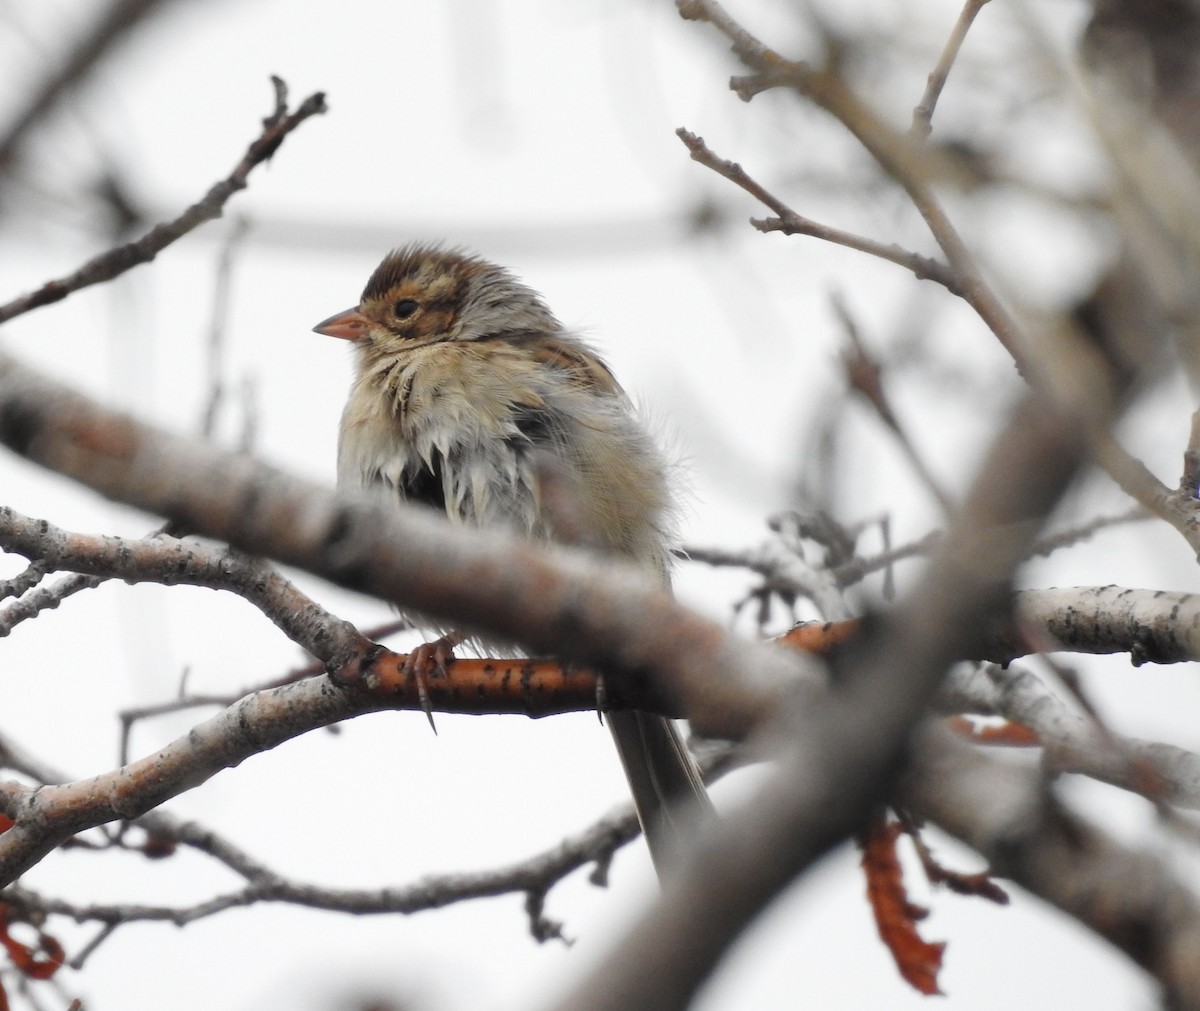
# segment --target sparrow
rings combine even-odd
[[[354,352],[355,374],[340,424],[337,470],[340,488],[373,490],[437,510],[458,524],[507,529],[530,539],[571,543],[637,563],[668,584],[672,499],[664,460],[609,368],[585,342],[562,325],[537,293],[506,269],[469,253],[436,245],[411,244],[387,254],[368,280],[357,306],[331,316],[314,327],[316,333],[348,340]],[[700,811],[712,811],[700,774],[673,721],[641,711],[610,711],[606,716],[653,860],[660,876]],[[467,634],[454,632],[422,647],[422,658],[444,664]]]

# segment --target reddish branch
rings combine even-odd
[[[427,698],[422,698],[414,677],[404,667],[407,656],[378,645],[316,603],[265,561],[228,549],[160,534],[141,539],[76,533],[0,505],[0,548],[37,560],[40,566],[136,582],[149,581],[169,585],[191,585],[231,591],[257,607],[292,640],[326,664],[340,683],[373,695],[383,709],[418,709],[427,701],[434,711],[454,713],[521,713],[532,717],[595,708],[602,693],[595,673],[583,668],[548,659],[456,659],[444,673],[433,672],[426,678]],[[611,708],[633,707],[679,716],[647,680],[604,684],[604,703]],[[0,635],[5,631],[6,609],[0,609]]]
[[[1036,731],[1025,725],[1006,720],[998,725],[973,723],[968,717],[954,716],[947,719],[947,726],[956,733],[973,742],[985,745],[1021,748],[1041,746],[1042,742]]]
[[[796,626],[778,638],[779,642],[792,648],[812,653],[825,653],[851,638],[860,629],[860,623],[857,619],[837,622],[805,622]]]

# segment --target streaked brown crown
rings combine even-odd
[[[508,270],[464,251],[425,244],[411,244],[392,251],[376,268],[364,289],[360,305],[361,313],[402,339],[423,341],[439,337],[448,340],[471,340],[523,330],[558,332],[561,326],[535,292],[521,282]]]

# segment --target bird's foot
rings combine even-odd
[[[445,677],[448,667],[455,659],[454,650],[460,640],[452,636],[444,636],[432,641],[420,644],[409,653],[403,665],[403,671],[406,676],[411,676],[415,681],[421,706],[435,734],[437,733],[428,686],[430,677]]]

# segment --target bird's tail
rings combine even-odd
[[[628,780],[635,805],[656,871],[661,879],[684,842],[702,820],[715,814],[697,766],[674,723],[665,717],[634,710],[608,712],[606,717]]]

